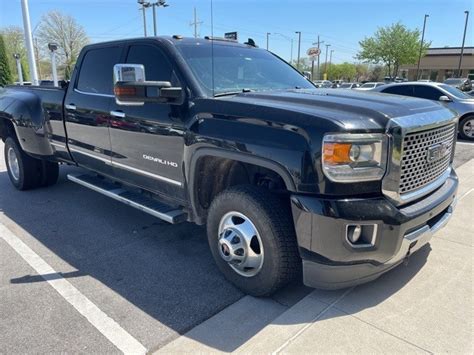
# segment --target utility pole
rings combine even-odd
[[[13,56],[16,62],[17,69],[19,80],[18,80],[20,85],[23,85],[24,83],[23,79],[23,75],[22,71],[21,64],[20,60],[21,58],[20,54],[16,53],[12,55]]]
[[[321,80],[320,71],[320,54],[318,54],[317,61],[317,79]],[[317,41],[318,42],[313,43],[313,45],[317,45],[318,50],[320,50],[320,45],[324,43],[324,41],[320,41],[320,37],[318,34]]]
[[[31,29],[30,17],[29,15],[28,0],[22,0],[21,2],[22,6],[22,10],[24,29],[26,49],[27,50],[28,60],[30,70],[31,80],[33,85],[39,85],[39,83],[37,71],[34,51],[33,44]]]
[[[267,32],[266,35],[266,48],[268,52],[269,49],[269,37],[271,33],[269,32]]]
[[[331,44],[326,44],[326,48],[325,61],[324,78],[324,80],[327,80],[327,62],[328,52],[328,48],[330,45]]]
[[[334,51],[335,50],[331,50],[330,53],[329,66],[329,70],[331,68],[332,60],[332,55]]]
[[[141,9],[143,16],[144,37],[147,37],[147,33],[146,16],[146,7],[148,7],[150,3],[143,0],[137,0],[138,4],[142,5],[141,6]]]
[[[429,16],[430,15],[426,14],[424,16],[424,20],[422,34],[420,46],[420,48],[418,62],[416,74],[416,80],[419,80],[419,74],[421,57],[424,40],[425,29],[426,25],[426,21]]]
[[[194,26],[194,37],[197,38],[198,38],[198,35],[197,26],[203,23],[202,21],[198,21],[197,15],[197,11],[195,6],[194,8],[194,21],[190,23],[190,26]]]
[[[297,68],[299,71],[300,65],[300,56],[301,40],[301,31],[297,31],[294,33],[298,34],[298,49],[297,64]]]
[[[458,68],[458,77],[461,77],[461,67],[463,56],[465,41],[467,26],[468,25],[469,11],[466,10],[464,13],[466,14],[465,24],[463,38],[460,57]]]

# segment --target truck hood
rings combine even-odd
[[[226,101],[263,107],[274,110],[278,109],[297,113],[317,119],[331,120],[345,130],[355,129],[360,130],[380,130],[386,128],[391,119],[415,115],[421,115],[436,111],[446,111],[436,113],[448,117],[454,117],[455,113],[436,102],[416,98],[385,94],[374,92],[362,92],[353,90],[331,89],[315,89],[313,90],[297,90],[265,92],[254,92],[238,94],[231,97],[221,97]],[[307,119],[306,124],[310,124]]]

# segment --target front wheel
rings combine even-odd
[[[468,140],[474,140],[474,115],[473,115],[463,118],[459,123],[459,133],[461,137],[462,138]]]
[[[207,227],[208,239],[211,251],[218,267],[228,280],[246,293],[255,296],[268,296],[292,280],[300,271],[301,260],[298,255],[296,239],[289,205],[267,190],[253,186],[243,185],[225,190],[214,199],[209,210]]]

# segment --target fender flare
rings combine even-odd
[[[192,154],[188,168],[187,174],[188,180],[187,182],[191,206],[194,215],[197,221],[196,222],[200,224],[204,222],[203,218],[197,207],[198,206],[196,190],[195,184],[197,180],[197,176],[195,174],[197,163],[200,158],[208,156],[219,158],[223,158],[245,163],[256,165],[271,170],[280,176],[283,180],[288,191],[296,191],[296,186],[290,174],[283,166],[278,163],[268,159],[243,153],[230,151],[218,148],[208,147],[203,147],[195,150]]]

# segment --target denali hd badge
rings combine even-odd
[[[179,165],[175,162],[170,161],[159,158],[154,157],[146,154],[144,154],[142,155],[143,159],[148,160],[164,165],[171,166],[175,168],[179,167],[177,166]]]
[[[437,161],[445,157],[448,152],[449,145],[446,143],[442,143],[434,145],[428,148],[427,153],[427,162],[430,163]]]

